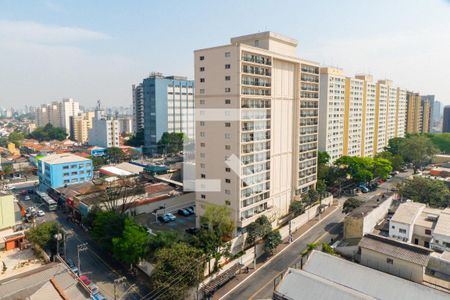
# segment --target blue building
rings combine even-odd
[[[86,182],[91,180],[93,175],[93,169],[92,160],[69,153],[65,153],[61,154],[51,154],[38,160],[38,174],[41,187],[46,188],[51,188],[55,189],[67,185]]]
[[[142,83],[137,86],[133,86],[134,124],[143,124],[144,136],[144,154],[152,154],[157,152],[157,144],[164,132],[175,132],[184,133],[188,138],[193,140],[195,135],[194,108],[194,81],[181,76],[164,76],[159,73],[152,73],[149,77],[144,79]]]

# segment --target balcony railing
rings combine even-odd
[[[257,55],[249,54],[242,54],[242,55],[241,59],[244,61],[261,64],[267,65],[271,66],[272,64],[271,59],[267,57]]]

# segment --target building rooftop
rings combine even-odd
[[[443,210],[437,221],[435,228],[433,233],[436,234],[446,236],[450,236],[450,209],[448,208],[444,210]]]
[[[390,198],[393,194],[394,193],[386,193],[384,198],[380,198],[379,200],[373,198],[368,201],[364,202],[360,207],[354,209],[349,215],[351,217],[355,218],[359,217],[363,217],[370,213],[370,212],[376,208],[382,203]]]
[[[428,265],[428,262],[430,255],[433,251],[429,249],[424,247],[403,242],[390,238],[382,236],[371,234],[366,234],[361,240],[359,244],[361,248],[369,249],[386,255],[406,261],[424,266]]]
[[[251,34],[245,35],[231,38],[231,44],[242,42],[244,42],[254,40],[265,40],[270,39],[277,40],[295,47],[298,45],[298,41],[295,39],[285,36],[281,34],[269,31],[264,31],[266,32],[262,32]]]
[[[80,156],[69,153],[64,153],[60,154],[54,154],[46,156],[40,159],[40,160],[49,164],[59,164],[77,162],[86,161],[90,161],[90,159],[84,158]]]
[[[427,299],[440,300],[448,299],[449,295],[443,292],[373,269],[318,251],[313,251],[308,260],[304,266],[303,270],[294,270],[290,269],[276,289],[287,299],[383,299],[397,299],[420,300]]]
[[[437,220],[441,213],[441,210],[433,208],[426,207],[422,212],[417,218],[415,222],[415,225],[421,226],[429,229],[433,229],[436,224]]]
[[[402,203],[397,209],[391,220],[391,222],[395,222],[409,225],[414,224],[415,221],[418,216],[426,206],[426,204],[409,201],[408,202]]]

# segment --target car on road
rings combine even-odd
[[[88,286],[92,293],[95,294],[99,292],[99,289],[92,281]]]
[[[176,218],[173,214],[169,213],[166,213],[166,214],[159,216],[158,215],[158,220],[163,223],[168,223],[176,220]]]
[[[189,211],[186,209],[179,209],[178,212],[179,215],[183,216],[187,216],[191,215],[190,211]]]
[[[175,221],[176,219],[176,217],[171,213],[166,213],[166,214],[169,218],[171,221]]]
[[[45,216],[45,212],[41,210],[38,210],[37,213],[38,216],[41,217]]]
[[[79,278],[85,285],[89,286],[91,284],[91,280],[85,275],[80,276]]]
[[[24,198],[25,201],[30,201],[31,200],[30,196],[26,195]]]
[[[370,191],[369,190],[366,185],[362,184],[361,184],[357,187],[360,189],[362,193],[366,193]]]
[[[75,264],[71,258],[67,258],[66,261],[67,264],[70,268],[74,268],[75,266]]]
[[[90,299],[95,300],[106,300],[106,298],[99,292],[97,293],[95,293],[91,294]]]
[[[195,208],[191,206],[184,209],[187,210],[189,212],[191,213],[189,214],[194,214],[195,213],[194,209]]]
[[[70,269],[75,275],[80,276],[80,273],[78,268],[74,266],[75,267],[71,267]]]

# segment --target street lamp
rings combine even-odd
[[[78,266],[78,270],[80,275],[81,275],[80,262],[80,252],[86,251],[88,250],[87,245],[88,247],[88,243],[84,243],[77,245],[77,252]]]
[[[117,284],[119,284],[125,281],[126,281],[126,277],[121,277],[114,280],[114,300],[118,299],[117,298],[116,289]]]
[[[58,227],[58,231],[54,236],[55,240],[56,238],[57,253],[54,257],[54,261],[56,261],[56,256],[59,256],[59,246],[60,242],[58,242],[62,239],[62,235],[63,234],[59,233],[59,229]]]

